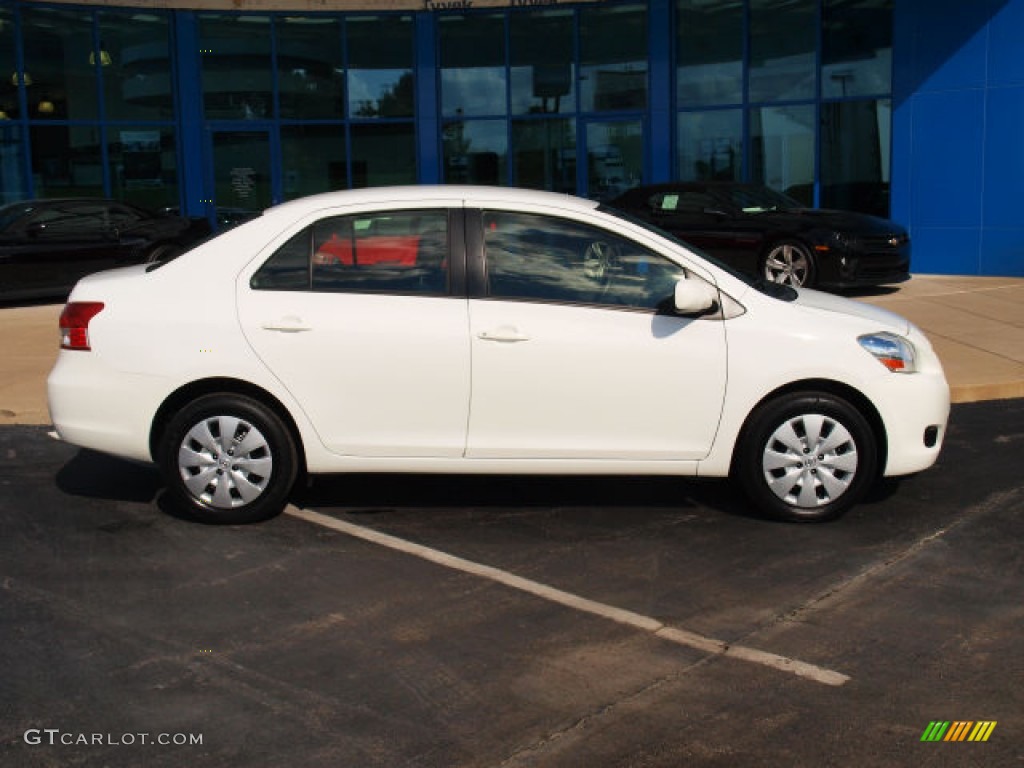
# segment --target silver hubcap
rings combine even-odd
[[[813,508],[831,503],[847,491],[854,479],[858,464],[856,445],[851,434],[841,423],[830,417],[818,414],[807,414],[792,418],[778,427],[769,439],[763,453],[762,464],[766,482],[775,495],[789,505],[806,508]]]
[[[800,287],[806,284],[810,271],[810,265],[808,257],[800,248],[791,244],[785,244],[774,248],[769,253],[765,262],[765,278],[773,282]]]
[[[250,423],[233,416],[214,416],[203,420],[191,428],[182,441],[178,454],[178,469],[184,484],[193,497],[207,505],[221,509],[231,509],[253,502],[266,490],[273,468],[273,460],[270,448],[264,435]]]

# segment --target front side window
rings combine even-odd
[[[319,292],[392,293],[400,294],[445,295],[448,291],[448,235],[447,212],[442,209],[386,212],[325,218],[306,228],[288,240],[254,275],[250,285],[256,290],[310,290]]]
[[[575,222],[538,215],[501,212],[484,212],[483,218],[487,273],[487,292],[490,297],[656,310],[672,298],[676,281],[686,276],[682,267],[618,235]]]

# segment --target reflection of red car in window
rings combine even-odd
[[[347,266],[374,265],[385,264],[399,266],[415,266],[421,237],[417,235],[377,236],[364,237],[355,240],[355,258],[353,258],[353,240],[332,235],[330,239],[321,244],[314,255],[314,263],[318,265],[338,264]]]

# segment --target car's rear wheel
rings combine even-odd
[[[283,510],[297,474],[298,463],[295,445],[288,428],[271,409],[258,401],[241,395],[214,394],[201,397],[187,405],[172,417],[161,440],[159,461],[170,495],[178,507],[190,515],[205,522],[235,524],[255,522],[273,517]]]
[[[794,240],[776,242],[767,251],[762,259],[761,266],[762,276],[769,281],[797,287],[811,287],[814,283],[816,272],[814,259],[809,249],[801,243]]]
[[[824,392],[804,392],[784,396],[764,404],[753,414],[739,441],[734,473],[750,499],[761,509],[776,518],[793,521],[823,521],[837,518],[860,500],[876,479],[878,451],[874,434],[866,419],[846,400]]]

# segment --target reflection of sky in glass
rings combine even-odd
[[[458,69],[443,69],[441,75],[442,103],[443,114],[447,116],[464,115],[504,115],[506,111],[506,77],[504,67],[474,67]]]
[[[361,108],[368,102],[373,109],[377,110],[381,98],[395,89],[402,76],[408,74],[410,70],[402,69],[349,69],[348,75],[349,115],[358,116]]]

